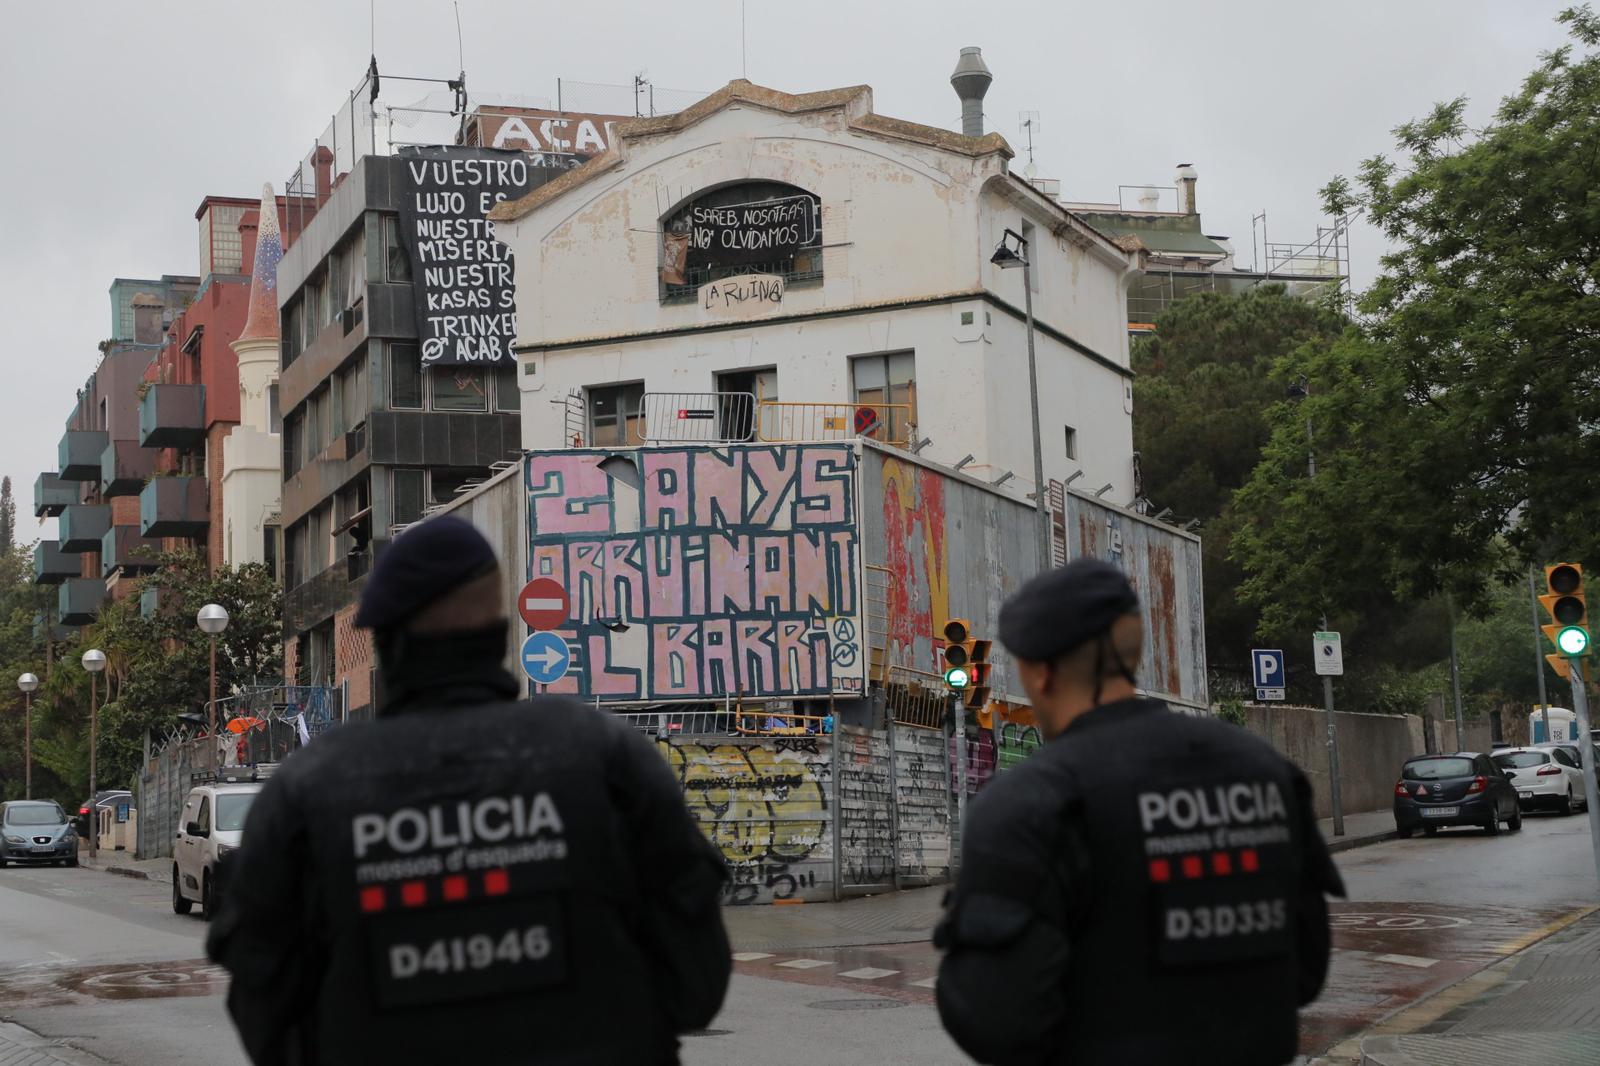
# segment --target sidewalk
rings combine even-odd
[[[134,878],[144,878],[165,883],[169,880],[172,859],[168,858],[137,860],[132,852],[126,851],[101,850],[92,862],[86,849],[80,846],[79,863],[82,867]]]
[[[1395,824],[1392,810],[1382,810],[1349,813],[1345,814],[1345,836],[1336,838],[1333,831],[1333,820],[1329,818],[1320,820],[1319,825],[1330,850],[1334,853],[1379,842],[1395,837]]]
[[[1481,1063],[1523,1066],[1567,1066],[1600,1062],[1600,911],[1596,911],[1473,978],[1472,995],[1463,998],[1411,1032],[1368,1036],[1361,1042],[1362,1066],[1476,1066]]]

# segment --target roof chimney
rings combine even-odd
[[[1196,195],[1197,173],[1192,164],[1184,163],[1179,165],[1175,176],[1178,189],[1179,211],[1188,215],[1197,215]]]
[[[962,103],[962,132],[967,136],[976,138],[984,135],[982,101],[993,79],[981,55],[981,49],[977,47],[963,47],[960,53],[957,66],[951,77],[951,83]]]

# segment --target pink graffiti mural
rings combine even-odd
[[[572,671],[552,689],[603,701],[716,699],[728,696],[820,696],[863,691],[864,677],[858,585],[860,563],[856,505],[856,456],[850,446],[816,446],[660,448],[625,452],[639,478],[614,479],[599,467],[605,453],[568,451],[530,454],[527,461],[531,574],[560,581],[572,600],[573,620],[561,633],[574,653]]]

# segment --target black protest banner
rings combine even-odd
[[[695,265],[766,262],[788,259],[815,240],[815,200],[809,196],[798,195],[745,203],[717,205],[694,205],[689,213],[690,260]]]
[[[564,171],[522,152],[457,146],[405,147],[400,150],[400,227],[412,268],[416,324],[423,366],[510,362],[516,333],[514,266],[510,248],[496,240],[487,214],[500,200],[518,198]]]

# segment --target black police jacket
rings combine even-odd
[[[1181,1064],[1185,1066],[1281,1066],[1296,1055],[1298,1007],[1315,998],[1326,977],[1330,948],[1325,893],[1344,893],[1315,821],[1309,785],[1297,769],[1265,743],[1222,721],[1173,713],[1156,700],[1124,700],[1089,711],[1022,764],[993,780],[968,811],[959,878],[935,938],[945,951],[936,988],[940,1016],[954,1040],[982,1063]]]
[[[718,903],[726,866],[692,821],[666,762],[648,741],[611,715],[567,700],[548,698],[530,702],[422,709],[329,732],[292,757],[262,790],[249,815],[207,949],[233,976],[227,1004],[254,1063],[675,1063],[678,1033],[705,1026],[721,1006],[732,964]]]

